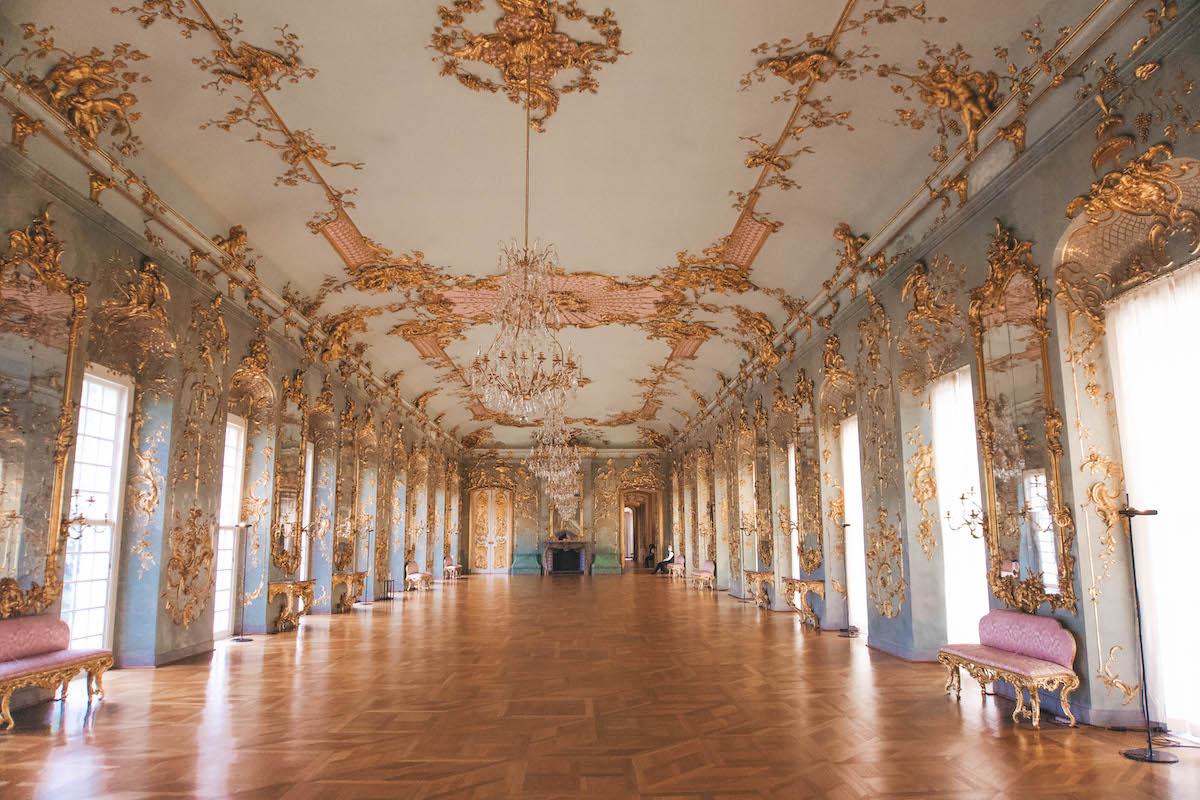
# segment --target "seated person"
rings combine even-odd
[[[668,555],[666,559],[658,563],[652,574],[667,574],[667,567],[674,559],[673,549],[670,546],[668,550]]]

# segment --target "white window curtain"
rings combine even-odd
[[[214,637],[221,637],[231,633],[233,620],[234,582],[237,572],[235,560],[237,555],[245,453],[246,422],[231,414],[226,425],[220,500],[219,525],[216,558],[214,606]]]
[[[984,502],[980,491],[974,404],[970,367],[964,367],[936,381],[931,388],[933,455],[941,531],[947,638],[951,643],[978,643],[978,620],[989,611],[986,553],[982,530],[969,531],[964,517]]]
[[[845,501],[845,542],[847,592],[849,624],[863,631],[867,631],[867,588],[861,476],[861,461],[859,447],[859,435],[857,417],[853,415],[841,424],[840,443]]]
[[[789,511],[790,533],[789,539],[791,556],[791,577],[801,576],[799,550],[798,510],[796,492],[797,488],[796,459],[796,448],[794,442],[788,445],[788,486],[787,490]]]
[[[1196,679],[1196,666],[1200,661],[1200,631],[1195,622],[1194,588],[1200,557],[1200,515],[1196,507],[1195,460],[1200,450],[1200,428],[1193,417],[1200,386],[1196,349],[1200,341],[1200,261],[1118,299],[1108,311],[1106,345],[1112,369],[1127,493],[1131,507],[1156,509],[1159,515],[1133,519],[1133,535],[1140,593],[1152,718],[1183,734],[1200,735],[1200,683]]]

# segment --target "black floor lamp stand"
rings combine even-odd
[[[248,537],[245,532],[250,529],[250,525],[243,523],[237,526],[238,536],[238,549],[240,562],[242,582],[241,596],[235,600],[243,605],[237,614],[238,624],[238,636],[230,641],[241,643],[254,641],[244,634],[244,622],[246,586],[246,570]],[[231,597],[231,604],[235,598]]]
[[[1139,654],[1141,665],[1141,695],[1145,724],[1147,747],[1122,749],[1121,754],[1131,760],[1150,763],[1178,763],[1178,757],[1160,749],[1156,751],[1153,745],[1148,697],[1148,687],[1146,677],[1146,663],[1140,606],[1140,598],[1138,590],[1132,526],[1132,518],[1136,516],[1150,516],[1157,515],[1157,510],[1139,510],[1128,507],[1128,500],[1118,513],[1128,521],[1130,533],[1130,555],[1139,643]]]

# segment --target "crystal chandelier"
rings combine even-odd
[[[575,516],[579,507],[579,472],[580,455],[577,447],[568,443],[568,436],[561,407],[556,407],[546,416],[536,436],[536,443],[527,460],[527,465],[533,474],[544,480],[547,492],[560,516],[566,519]]]
[[[525,179],[524,242],[519,246],[514,242],[501,248],[500,262],[503,272],[500,283],[500,295],[492,316],[499,326],[499,333],[486,351],[480,347],[469,368],[471,390],[482,398],[484,405],[524,421],[546,417],[554,409],[560,409],[580,384],[581,374],[579,361],[572,348],[563,349],[553,331],[563,323],[550,291],[550,277],[557,270],[555,248],[536,243],[530,248],[528,235],[529,201],[530,101],[527,90],[525,129]]]

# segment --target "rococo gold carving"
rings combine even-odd
[[[604,64],[613,63],[626,52],[620,49],[621,31],[611,10],[607,9],[600,15],[588,15],[575,0],[496,0],[503,16],[495,23],[495,33],[477,34],[465,28],[465,16],[485,11],[485,0],[457,0],[452,5],[439,7],[440,24],[434,30],[430,47],[441,55],[434,58],[442,62],[441,74],[455,77],[463,86],[474,91],[502,92],[515,103],[524,103],[527,94],[534,114],[531,124],[537,131],[557,109],[560,94],[585,91],[595,93],[599,87],[594,75]],[[603,43],[576,40],[559,29],[560,17],[568,21],[583,21],[603,38]],[[463,61],[487,64],[499,70],[502,81],[498,83],[462,68]],[[565,85],[551,85],[558,72],[575,69],[579,75]]]
[[[53,27],[40,28],[27,22],[21,26],[26,45],[5,63],[6,70],[16,59],[22,59],[26,72],[13,74],[26,89],[70,124],[72,134],[84,148],[96,148],[101,132],[110,131],[115,149],[125,156],[135,155],[142,144],[132,130],[131,124],[141,115],[129,110],[138,100],[130,90],[137,83],[149,82],[149,78],[131,69],[131,62],[145,61],[148,55],[124,43],[113,45],[110,56],[94,46],[85,55],[77,55],[56,46]],[[14,119],[14,145],[20,147],[25,137],[34,130],[31,126],[22,122],[18,133],[18,124]],[[48,58],[58,59],[43,77],[29,70],[32,65]]]

